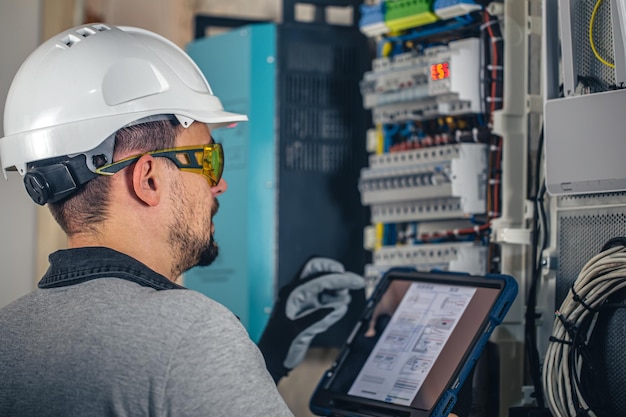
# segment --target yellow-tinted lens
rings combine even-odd
[[[223,147],[219,144],[211,144],[204,147],[202,166],[203,164],[203,173],[209,180],[212,186],[216,186],[219,182],[223,173],[224,163]]]
[[[167,156],[175,162],[178,168],[184,171],[197,173],[203,175],[208,181],[211,187],[216,186],[220,181],[223,170],[223,150],[221,144],[214,143],[198,147],[180,147],[167,150],[166,154],[160,152],[158,156]],[[176,158],[172,159],[170,155],[175,154]]]

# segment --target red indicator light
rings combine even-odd
[[[449,78],[450,74],[449,67],[449,62],[444,62],[442,63],[438,63],[431,65],[431,79],[434,81],[441,80]]]

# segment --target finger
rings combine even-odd
[[[335,260],[330,258],[320,257],[313,257],[306,262],[300,274],[300,279],[307,278],[317,273],[324,272],[344,272],[345,270],[343,264]]]
[[[364,334],[365,337],[373,337],[376,335],[375,324],[375,317],[371,318],[368,325],[368,328]]]
[[[363,277],[357,274],[350,272],[344,272],[342,273],[332,273],[321,275],[315,278],[311,278],[309,282],[304,283],[300,286],[303,288],[312,289],[319,292],[323,290],[337,290],[341,289],[356,290],[361,289],[365,287],[365,281]]]
[[[313,307],[319,303],[318,298],[324,291],[329,296],[329,292],[343,290],[355,290],[364,288],[365,284],[365,280],[360,276],[356,274],[346,272],[339,274],[328,274],[317,277],[292,289],[288,295],[285,294],[287,308],[291,308],[297,310],[301,310],[302,306],[309,305]]]
[[[298,317],[289,317],[290,319],[295,321],[291,324],[295,327],[293,328],[304,329],[309,328],[315,324],[320,322],[327,318],[331,314],[336,310],[332,308],[321,308],[314,311],[309,312],[309,314]]]

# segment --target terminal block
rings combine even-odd
[[[428,220],[435,220],[464,217],[468,216],[468,208],[464,203],[460,197],[449,197],[445,198],[438,198],[387,203],[376,204],[371,207],[371,221],[375,223],[396,223],[412,221],[419,218],[423,221]]]
[[[388,27],[393,31],[400,31],[432,23],[440,19],[432,12],[432,0],[394,0],[392,1],[386,1],[385,22]]]
[[[374,60],[372,71],[365,73],[360,84],[364,107],[374,111],[374,123],[389,123],[408,120],[419,120],[433,114],[453,115],[467,113],[481,113],[480,81],[480,40],[476,38],[467,38],[451,42],[444,46],[437,46],[425,49],[422,54],[412,51],[389,57],[381,57]]]
[[[362,169],[359,184],[362,204],[371,206],[372,222],[414,221],[465,217],[486,212],[486,192],[488,167],[487,146],[483,144],[467,143],[455,144],[375,155],[370,155],[368,168]]]
[[[366,72],[361,83],[361,89],[364,107],[368,109],[391,103],[399,103],[422,98],[428,96],[428,78],[429,70],[425,57],[412,52],[395,55],[392,59],[386,57],[378,58],[373,61],[373,71]]]
[[[361,17],[359,21],[359,28],[362,33],[368,37],[375,37],[389,33],[389,28],[385,23],[385,2],[381,1],[380,3],[371,5],[363,4],[360,7]]]
[[[366,265],[365,274],[369,280],[376,280],[392,267],[409,267],[425,271],[436,269],[450,271],[460,271],[474,274],[483,275],[488,272],[486,263],[488,247],[482,245],[478,245],[471,242],[451,242],[449,243],[394,246],[383,247],[373,252],[373,263]]]
[[[458,99],[457,95],[444,95],[437,97],[431,97],[407,103],[397,104],[375,108],[372,113],[372,119],[375,124],[386,124],[425,120],[444,115],[445,116],[466,115],[464,114],[476,113],[471,102]]]

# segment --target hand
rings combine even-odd
[[[364,289],[365,281],[361,276],[350,272],[346,272],[344,266],[339,262],[330,258],[314,257],[308,260],[292,282],[281,288],[267,325],[259,341],[258,346],[263,354],[269,371],[276,383],[303,360],[313,338],[326,330],[344,316],[351,300],[350,290]]]
[[[366,337],[375,337],[379,323],[379,317],[387,317],[387,321],[393,314],[406,293],[411,283],[402,281],[393,281],[385,292],[382,298],[378,303],[373,313],[367,330],[365,334]]]

